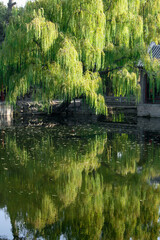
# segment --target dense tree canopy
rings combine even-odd
[[[16,102],[17,97],[25,94],[33,87],[36,100],[42,99],[44,104],[48,105],[51,100],[55,98],[61,99],[69,101],[74,98],[84,96],[91,107],[96,109],[97,113],[106,113],[106,108],[103,96],[105,89],[106,82],[110,84],[112,92],[116,95],[136,95],[138,98],[140,94],[140,87],[138,81],[138,75],[137,63],[140,58],[144,61],[144,65],[151,75],[157,69],[157,65],[147,57],[147,48],[151,41],[159,42],[160,22],[160,5],[159,0],[127,0],[123,1],[119,0],[45,0],[41,0],[33,2],[28,2],[24,9],[13,9],[12,17],[6,31],[6,37],[0,55],[0,81],[5,84],[8,95],[8,99],[12,102]]]

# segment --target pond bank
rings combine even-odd
[[[102,117],[101,116],[97,116],[94,110],[95,109],[92,109],[87,105],[83,99],[77,99],[73,101],[59,114],[57,114],[57,108],[61,105],[62,101],[56,100],[51,102],[50,109],[50,114],[48,110],[49,109],[44,109],[42,104],[40,103],[34,102],[29,99],[28,100],[18,101],[17,104],[16,108],[14,112],[16,116],[31,115],[51,115],[53,116],[60,115],[63,117],[75,117],[77,116],[84,119],[89,117],[90,118],[95,120],[95,121]],[[130,106],[126,105],[120,106],[119,105],[115,106],[109,104],[107,105],[108,111],[108,113],[107,120],[112,121],[121,121],[119,120],[124,121],[124,119],[135,118],[137,115],[137,107],[135,106]],[[103,117],[103,120],[107,118]]]
[[[93,110],[89,108],[87,104],[81,99],[77,99],[71,103],[65,111],[58,115],[54,114],[54,110],[53,110],[51,114],[48,113],[48,109],[43,109],[42,103],[37,103],[27,99],[28,100],[18,101],[15,109],[8,105],[4,102],[0,102],[0,126],[8,126],[12,125],[12,121],[28,125],[42,125],[46,123],[58,122],[64,124],[64,123],[71,124],[75,123],[78,124],[83,124],[94,123],[103,124],[110,123],[114,127],[118,125],[120,128],[123,127],[132,128],[132,125],[135,130],[138,128],[147,129],[160,130],[159,118],[143,118],[137,117],[137,106],[108,106],[108,117],[102,116],[97,116]],[[53,101],[51,105],[53,109],[55,109],[61,104],[61,101]]]

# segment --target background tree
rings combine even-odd
[[[3,40],[4,40],[5,32],[5,23],[7,19],[7,9],[5,5],[1,2],[0,3],[0,46]]]

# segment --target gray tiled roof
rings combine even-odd
[[[148,50],[148,52],[151,58],[160,59],[160,45],[156,45],[156,43],[154,42],[152,42],[149,47]],[[138,66],[139,67],[143,67],[143,62],[140,60],[139,59]]]
[[[160,45],[156,45],[153,41],[150,45],[150,46],[148,50],[149,53],[152,58],[160,59]]]

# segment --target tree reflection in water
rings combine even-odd
[[[68,239],[94,239],[117,240],[130,239],[153,240],[158,238],[160,229],[159,222],[160,192],[159,185],[153,185],[150,179],[158,176],[160,168],[159,157],[160,159],[160,148],[159,144],[152,142],[139,143],[136,136],[129,134],[107,133],[106,129],[94,126],[80,127],[68,127],[61,126],[50,129],[40,128],[20,128],[7,130],[1,134],[3,140],[0,149],[1,162],[0,169],[0,208],[6,207],[11,220],[13,236],[17,239],[25,228],[26,235],[32,235],[35,239],[41,235],[45,239],[59,239],[62,233]]]

